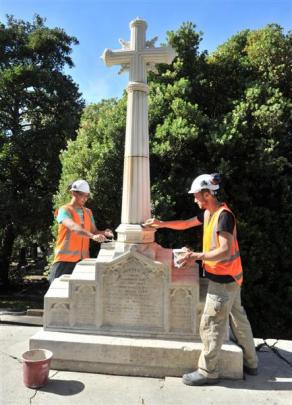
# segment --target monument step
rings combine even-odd
[[[155,377],[162,378],[168,376],[178,377],[187,372],[193,371],[197,366],[199,355],[202,349],[202,342],[195,342],[172,340],[134,338],[56,332],[41,330],[30,339],[30,349],[44,348],[53,351],[52,369],[63,370],[134,376]],[[222,378],[243,379],[243,360],[242,351],[235,343],[228,342],[223,345],[219,361],[220,374]]]

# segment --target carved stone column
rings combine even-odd
[[[147,71],[154,69],[156,63],[171,63],[176,54],[171,47],[154,48],[155,37],[152,41],[146,41],[146,33],[147,23],[143,20],[138,18],[130,23],[131,35],[130,43],[121,39],[122,50],[113,51],[106,49],[102,57],[108,67],[119,63],[122,67],[121,71],[129,70],[128,96],[124,164],[122,208],[121,223],[117,229],[118,235],[118,242],[134,244],[154,243],[154,229],[144,229],[141,225],[151,215],[149,152],[148,113],[148,96]]]

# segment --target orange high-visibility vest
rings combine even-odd
[[[216,261],[206,260],[203,261],[203,265],[206,271],[212,274],[219,275],[229,275],[233,277],[237,284],[241,285],[243,280],[243,273],[239,249],[237,238],[236,225],[235,223],[233,233],[231,251],[231,255],[229,259],[225,260],[220,260]],[[219,247],[218,221],[220,213],[224,210],[230,212],[234,216],[232,212],[224,202],[217,211],[213,213],[212,217],[210,217],[210,212],[206,210],[204,214],[204,223],[203,246],[203,252],[206,253],[215,249]]]
[[[89,238],[79,235],[76,233],[71,231],[64,225],[60,222],[58,229],[58,235],[56,244],[55,251],[54,263],[62,261],[67,262],[77,262],[81,260],[89,257]],[[75,210],[71,205],[68,204],[63,207],[66,211],[70,213],[74,222],[81,226],[86,230],[90,232],[91,228],[91,210],[87,208],[83,208],[84,221],[83,225],[81,222],[81,218]],[[57,215],[58,209],[55,214],[55,216]]]

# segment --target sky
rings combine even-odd
[[[118,75],[119,67],[115,66],[110,68],[106,67],[100,57],[105,48],[120,49],[119,39],[130,40],[129,22],[138,17],[147,21],[148,27],[146,35],[148,40],[158,35],[157,46],[166,41],[166,31],[176,31],[183,22],[190,21],[196,25],[197,30],[203,32],[203,39],[200,46],[201,51],[206,50],[210,53],[234,34],[244,29],[258,29],[269,23],[277,23],[283,27],[285,33],[292,28],[292,0],[106,0],[0,0],[0,22],[5,23],[7,14],[13,15],[18,19],[32,21],[34,14],[38,14],[46,18],[46,24],[50,27],[59,27],[64,29],[67,34],[77,37],[80,44],[74,47],[71,56],[75,65],[73,69],[67,69],[66,73],[71,75],[78,86],[87,104],[114,97],[121,97],[128,80],[128,74]]]

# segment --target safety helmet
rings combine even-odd
[[[219,190],[220,186],[219,187],[220,180],[221,182],[220,174],[216,173],[212,174],[205,174],[201,175],[194,179],[192,183],[191,188],[188,193],[192,193],[191,194],[199,192],[204,189],[208,189],[213,193],[211,194],[216,194],[216,190]]]
[[[71,186],[70,191],[77,191],[86,193],[90,193],[90,188],[88,182],[84,180],[80,179],[73,182]]]

